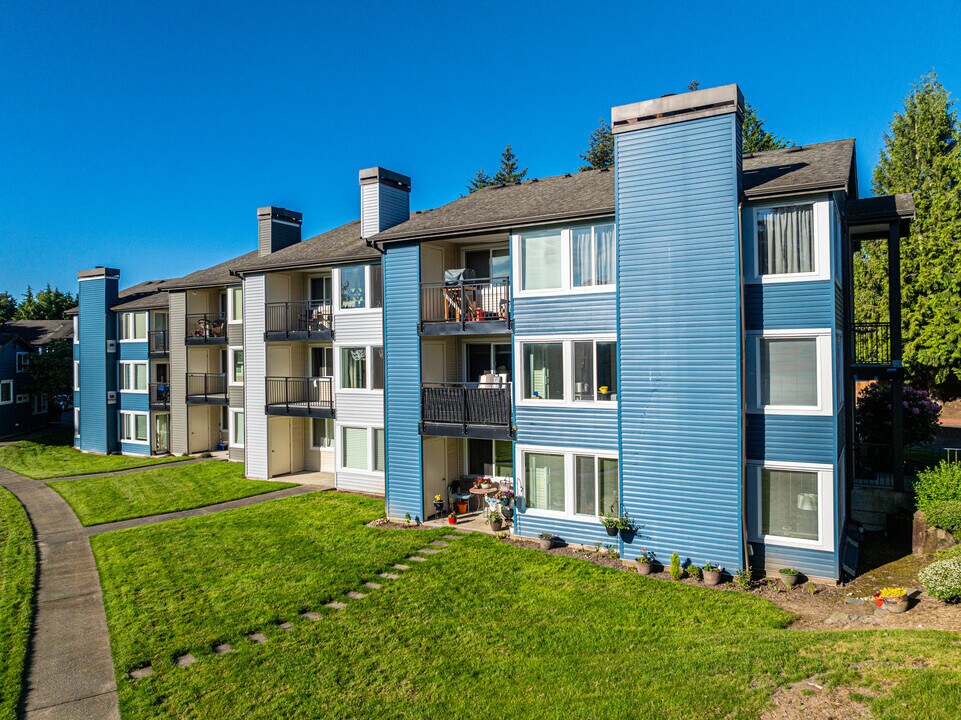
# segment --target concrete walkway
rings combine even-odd
[[[99,579],[89,541],[72,510],[58,494],[41,483],[0,468],[0,484],[16,495],[25,508],[33,526],[38,549],[39,578],[35,600],[35,611],[27,661],[26,690],[22,705],[27,720],[49,720],[76,719],[119,720],[120,715],[107,625]]]

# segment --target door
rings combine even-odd
[[[447,439],[440,437],[423,437],[423,446],[424,518],[429,517],[434,514],[433,499],[435,495],[441,495],[445,502],[447,501],[446,485],[448,480],[447,455]]]
[[[210,416],[208,410],[208,406],[202,405],[190,405],[188,408],[188,427],[189,431],[188,452],[193,453],[210,450]]]
[[[169,452],[169,414],[159,414],[154,416],[154,427],[155,431],[154,446],[154,452],[157,454],[165,454]]]
[[[155,382],[159,384],[166,385],[169,381],[169,369],[167,363],[157,363],[155,366]]]
[[[269,447],[270,451],[268,473],[269,477],[287,474],[291,472],[291,447],[290,422],[288,418],[276,417],[270,417],[268,423]]]
[[[291,374],[291,349],[287,346],[272,346],[268,348],[267,357],[267,375],[271,377],[289,377]]]
[[[422,382],[429,383],[442,383],[446,381],[446,345],[442,342],[432,342],[428,341],[423,343],[422,364]]]
[[[324,313],[330,313],[332,304],[332,279],[330,275],[309,278],[309,299],[314,307],[321,307]]]
[[[333,348],[329,346],[315,346],[310,348],[310,377],[333,377]]]

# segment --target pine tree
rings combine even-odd
[[[518,170],[519,166],[519,162],[509,143],[502,154],[500,167],[493,177],[493,183],[501,185],[513,184],[522,181],[527,174],[528,170],[526,167],[522,172]]]
[[[879,195],[913,192],[916,214],[909,237],[901,242],[902,322],[905,364],[913,383],[935,389],[947,400],[961,391],[961,129],[951,96],[933,73],[922,77],[905,98],[902,110],[895,113],[873,176],[873,191]],[[876,247],[868,248],[856,259],[861,266],[855,274],[856,292],[868,296],[859,306],[872,308],[886,319],[886,283],[878,280],[887,273],[886,249],[881,242]]]
[[[71,293],[62,291],[57,288],[52,288],[48,283],[45,289],[35,294],[29,285],[23,299],[19,304],[14,317],[19,320],[40,320],[61,319],[65,318],[65,311],[76,305],[76,299]]]
[[[483,168],[480,168],[475,175],[469,182],[467,188],[469,193],[471,193],[494,184],[493,179],[485,172]]]
[[[591,132],[589,140],[589,146],[585,153],[580,154],[580,158],[588,163],[579,167],[580,172],[595,169],[612,168],[614,164],[614,140],[610,125],[601,117],[598,128]]]
[[[15,317],[17,307],[17,302],[15,297],[11,293],[4,291],[0,293],[0,325]]]
[[[748,103],[745,104],[742,128],[742,153],[748,153],[768,151],[784,148],[792,144],[789,140],[777,136],[763,128],[764,121],[758,117],[756,109]]]

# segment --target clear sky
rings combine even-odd
[[[434,207],[457,198],[478,166],[493,170],[505,143],[511,143],[533,178],[575,170],[589,133],[612,106],[682,91],[695,76],[704,87],[736,82],[772,130],[801,144],[856,136],[861,193],[867,195],[883,132],[913,81],[934,68],[947,88],[961,95],[961,10],[956,2],[653,3],[649,2],[302,2],[24,2],[0,2],[0,287],[20,295],[28,284],[76,289],[76,271],[98,265],[119,266],[123,286],[148,278],[178,276],[256,248],[256,207],[273,203],[303,212],[305,237],[358,217],[358,169],[378,164],[413,177],[412,208]]]

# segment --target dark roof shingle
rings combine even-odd
[[[73,335],[73,324],[71,320],[12,320],[0,326],[0,332],[14,334],[35,346],[47,345],[51,340],[62,339],[71,339]]]
[[[855,149],[855,139],[844,139],[835,141],[745,155],[743,159],[743,178],[745,195],[749,198],[771,197],[815,190],[834,190],[847,189],[853,196],[857,194],[854,157]]]
[[[330,264],[375,258],[379,257],[379,252],[368,246],[360,234],[360,220],[355,220],[312,237],[241,266],[236,264],[231,266],[231,269],[244,272],[319,264]]]

